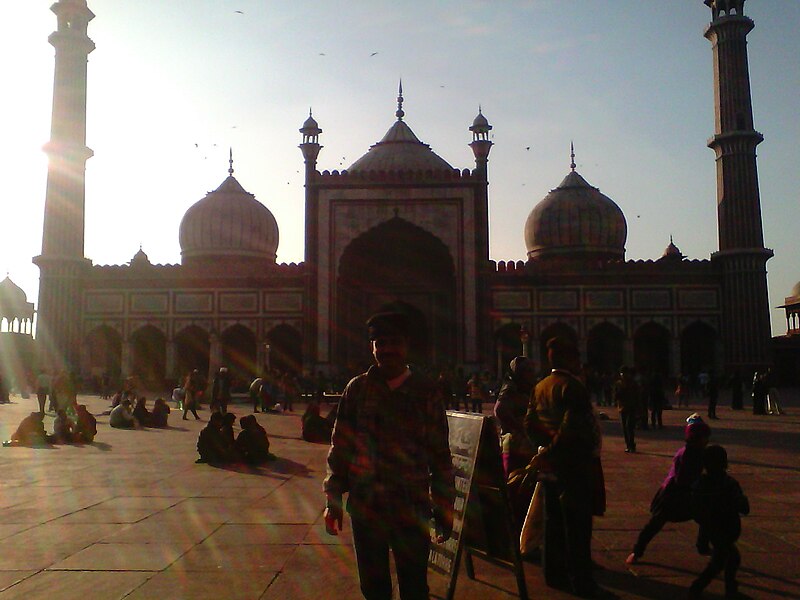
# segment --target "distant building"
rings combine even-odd
[[[789,296],[785,298],[783,305],[779,307],[785,310],[787,330],[785,335],[773,337],[776,372],[781,383],[795,385],[800,385],[800,282],[797,282],[791,291]]]
[[[574,157],[565,178],[532,209],[524,228],[527,260],[494,262],[489,258],[488,165],[491,126],[480,110],[470,127],[475,165],[456,169],[417,137],[405,121],[401,87],[394,121],[382,139],[344,171],[318,171],[321,128],[310,114],[300,130],[305,169],[305,261],[297,265],[277,265],[278,225],[270,211],[237,183],[231,158],[228,178],[187,211],[180,226],[181,265],[153,265],[141,249],[126,266],[95,266],[83,255],[85,162],[93,154],[86,146],[86,56],[95,48],[86,32],[93,15],[83,0],[61,0],[53,6],[59,28],[49,39],[56,49],[56,76],[42,255],[34,260],[40,266],[39,335],[47,364],[72,366],[86,374],[135,375],[155,383],[174,380],[193,367],[209,373],[225,363],[242,383],[268,366],[296,372],[353,373],[370,361],[363,325],[369,313],[389,309],[406,310],[416,325],[415,360],[430,365],[499,370],[515,355],[525,352],[542,364],[546,339],[561,334],[576,340],[588,365],[599,372],[615,371],[622,363],[673,375],[706,369],[749,369],[771,363],[765,263],[773,253],[764,248],[755,149],[763,139],[753,126],[745,39],[754,23],[741,13],[743,2],[706,1],[713,13],[705,35],[713,43],[716,127],[709,144],[717,156],[719,250],[706,260],[687,260],[671,239],[662,256],[648,261],[626,261],[627,222],[619,207],[575,170]]]

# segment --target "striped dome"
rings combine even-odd
[[[253,257],[275,261],[279,239],[279,232],[276,220],[270,211],[242,187],[231,174],[217,189],[189,208],[182,220],[179,233],[182,259],[234,257]]]
[[[580,174],[573,170],[564,179],[561,184],[536,205],[529,215],[525,225],[525,240],[529,259],[538,259],[556,256],[593,259],[624,259],[627,230],[626,220],[621,210],[613,201],[587,182]]]

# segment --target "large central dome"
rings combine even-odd
[[[452,171],[453,167],[431,150],[429,146],[420,141],[404,121],[398,120],[391,127],[380,141],[372,146],[369,151],[349,167],[348,172],[354,173],[372,171],[402,171],[406,170],[419,171],[438,171],[445,170]]]
[[[218,259],[227,257],[264,259],[275,262],[279,236],[277,223],[272,213],[251,194],[247,192],[233,176],[231,168],[231,175],[215,190],[189,208],[182,220],[179,233],[182,259]]]
[[[524,231],[528,257],[534,260],[543,258],[558,257],[577,259],[624,259],[627,230],[626,220],[621,210],[613,201],[587,182],[580,174],[573,170],[564,179],[561,184],[536,205],[527,218]]]

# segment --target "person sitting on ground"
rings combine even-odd
[[[74,436],[74,429],[72,421],[69,418],[65,409],[58,409],[53,424],[53,434],[47,438],[49,442],[56,444],[65,444],[72,443]]]
[[[218,464],[234,462],[236,457],[236,453],[234,448],[223,431],[223,415],[217,412],[211,414],[209,421],[205,428],[199,434],[197,445],[197,450],[200,457],[196,462],[201,463]]]
[[[152,427],[159,428],[166,428],[168,425],[168,416],[170,412],[170,408],[162,397],[160,397],[155,400],[153,409],[150,414],[150,422]]]
[[[137,400],[133,412],[134,417],[142,427],[147,427],[151,426],[151,422],[152,420],[150,411],[146,408],[146,397],[140,396]]]
[[[17,429],[8,441],[3,442],[3,446],[31,446],[35,447],[48,445],[48,441],[43,422],[44,414],[37,412],[33,412],[21,421]]]
[[[736,576],[741,560],[736,544],[741,532],[741,523],[740,514],[746,515],[750,512],[749,502],[737,481],[726,473],[728,464],[727,453],[723,447],[716,445],[706,447],[703,456],[703,463],[705,472],[694,485],[692,489],[692,510],[694,518],[703,530],[713,548],[710,561],[706,568],[690,586],[690,598],[700,598],[703,591],[718,573],[724,569],[725,587],[725,598],[739,598]]]
[[[236,440],[236,446],[239,453],[245,462],[252,464],[257,464],[276,459],[276,456],[269,452],[270,444],[266,431],[257,421],[255,415],[248,415],[241,418],[239,422],[242,429]]]
[[[708,443],[711,433],[710,428],[696,412],[688,418],[685,430],[685,445],[675,453],[670,471],[653,498],[650,505],[651,518],[641,531],[631,553],[625,561],[627,565],[636,564],[643,555],[648,544],[667,522],[683,522],[691,519],[691,488],[701,475],[703,464],[703,452]],[[698,531],[697,546],[698,552],[705,554],[709,553],[707,540],[702,528]]]
[[[329,444],[331,437],[333,426],[333,422],[320,416],[320,406],[316,401],[312,401],[308,405],[306,410],[301,418],[302,430],[302,438],[306,441],[314,443],[322,443]]]
[[[127,399],[123,399],[120,404],[113,409],[112,410],[109,417],[109,425],[114,428],[131,429],[138,427],[131,408],[131,402]]]
[[[236,418],[234,414],[230,413],[224,413],[222,421],[222,431],[225,436],[228,443],[231,447],[234,447],[235,441],[234,426],[236,422]]]
[[[97,433],[96,419],[87,409],[85,405],[79,404],[76,411],[76,419],[74,427],[74,441],[77,443],[92,443]]]

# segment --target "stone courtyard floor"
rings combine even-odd
[[[321,487],[327,447],[300,440],[300,410],[294,413],[258,415],[280,460],[253,471],[217,468],[196,463],[195,442],[204,422],[185,421],[173,410],[170,430],[111,430],[107,416],[99,416],[96,443],[85,446],[54,446],[48,449],[0,448],[0,600],[16,598],[57,600],[118,599],[359,599],[348,520],[339,538],[324,534]],[[800,393],[784,392],[787,415],[757,417],[721,406],[711,440],[728,448],[732,475],[738,479],[751,500],[752,514],[743,519],[741,590],[752,598],[800,598]],[[683,599],[690,582],[707,562],[694,549],[694,524],[671,524],[654,540],[642,562],[629,569],[623,564],[640,527],[647,521],[650,498],[669,468],[672,454],[682,445],[682,427],[690,410],[665,411],[665,429],[639,433],[637,454],[624,454],[618,421],[605,421],[603,458],[608,494],[607,516],[595,520],[593,550],[599,584],[622,599]],[[476,580],[469,580],[462,565],[455,598],[488,600],[516,597],[512,574],[475,559]],[[12,404],[0,405],[0,438],[7,439],[21,419],[36,407],[36,400],[12,396]],[[530,599],[573,597],[545,587],[538,565],[524,564]],[[109,402],[90,395],[79,398],[95,415],[107,409]],[[432,598],[443,598],[446,581],[431,573]],[[722,598],[722,583],[716,580],[706,593],[709,598]],[[248,414],[246,405],[233,405],[236,416]],[[52,414],[44,422],[52,430]]]

